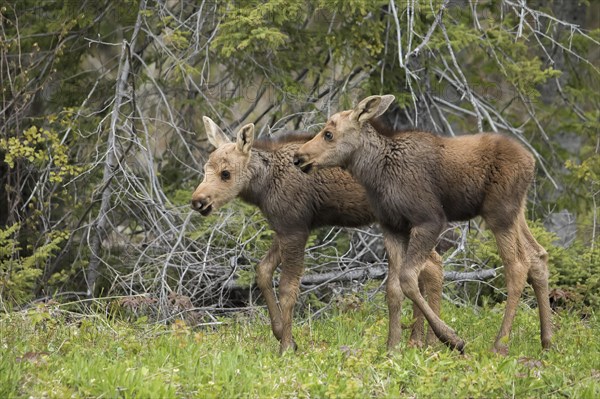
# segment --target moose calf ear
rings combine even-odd
[[[395,96],[387,94],[388,95],[385,95],[381,96],[381,101],[379,105],[378,112],[378,113],[375,117],[379,116],[386,112],[390,106],[395,100]]]
[[[230,143],[231,141],[214,121],[208,117],[203,116],[203,120],[208,140],[213,146],[217,148],[224,144]]]
[[[237,148],[244,153],[249,153],[252,147],[254,139],[254,123],[250,123],[240,128],[237,134]]]
[[[351,117],[360,122],[366,121],[379,116],[384,113],[395,99],[394,95],[389,95],[379,96],[370,96],[361,101],[355,108],[352,112]]]

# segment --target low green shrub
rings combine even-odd
[[[60,250],[62,242],[68,238],[68,233],[59,231],[50,233],[46,239],[46,243],[37,247],[31,253],[31,249],[24,251],[18,239],[20,224],[16,223],[5,229],[0,229],[0,301],[9,307],[26,303],[33,298],[35,286],[44,271],[45,262]]]
[[[541,222],[529,222],[530,229],[538,242],[545,248],[549,255],[549,267],[550,277],[549,281],[551,301],[554,307],[564,307],[584,311],[590,308],[600,308],[600,246],[586,244],[577,239],[570,247],[564,247],[557,244],[558,240],[557,235],[545,229]],[[499,256],[493,234],[487,229],[483,230],[471,229],[468,235],[463,264],[475,263],[487,268],[497,268],[502,267],[502,261]],[[503,273],[487,285],[471,284],[466,291],[469,298],[478,298],[478,305],[485,301],[502,302],[505,298],[506,288]],[[465,290],[461,285],[460,289],[450,288],[456,291]],[[480,290],[479,295],[475,295],[474,290]],[[526,290],[526,295],[530,295],[530,291]]]

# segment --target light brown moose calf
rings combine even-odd
[[[280,352],[296,347],[292,335],[292,314],[299,290],[299,284],[304,266],[304,251],[310,230],[322,226],[340,226],[357,227],[372,223],[375,219],[368,203],[364,189],[347,173],[338,168],[320,171],[307,176],[292,164],[293,154],[312,136],[305,133],[287,135],[278,140],[254,140],[254,126],[250,123],[239,130],[236,142],[232,142],[211,119],[203,117],[209,141],[217,148],[210,155],[205,167],[205,178],[192,195],[192,207],[204,216],[237,197],[259,207],[275,233],[271,247],[266,255],[257,266],[257,283],[266,302],[274,335],[280,342]],[[419,282],[435,314],[439,314],[443,275],[440,257],[434,250],[425,259],[426,266]],[[418,345],[422,343],[424,319],[418,308],[413,307],[415,320],[411,335],[411,344]],[[389,331],[394,340],[400,339],[400,315],[398,305],[393,303],[390,314]],[[273,273],[281,262],[281,272],[279,290],[279,305],[276,300],[272,284]],[[436,338],[430,328],[427,341]]]
[[[390,138],[382,136],[375,131],[369,121],[385,112],[394,99],[392,95],[367,97],[353,109],[337,113],[330,118],[320,133],[300,148],[294,159],[295,164],[307,172],[312,169],[339,166],[345,167],[365,188],[371,205],[384,231],[384,238],[389,259],[388,283],[400,282],[387,290],[397,296],[403,292],[420,308],[438,337],[449,346],[462,351],[465,343],[429,307],[419,292],[417,280],[426,260],[446,222],[468,220],[478,215],[483,217],[495,236],[505,270],[508,294],[504,318],[494,345],[495,351],[506,355],[508,348],[507,343],[519,300],[527,280],[532,284],[537,299],[541,326],[541,341],[544,348],[550,348],[552,332],[548,287],[547,251],[535,241],[526,223],[524,210],[527,190],[533,178],[535,163],[532,155],[514,140],[499,134],[480,134],[450,138],[441,137],[423,132],[407,132]]]

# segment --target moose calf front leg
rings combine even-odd
[[[386,285],[386,294],[389,318],[387,348],[390,352],[394,350],[401,340],[401,327],[400,320],[402,307],[403,295],[399,279],[401,262],[404,255],[404,247],[397,245],[395,241],[390,239],[388,235],[384,235],[384,243],[388,257],[388,275]]]
[[[283,327],[282,322],[280,309],[275,296],[273,288],[273,276],[274,272],[281,260],[279,244],[277,235],[275,236],[267,253],[257,266],[256,277],[257,284],[266,303],[273,333],[278,340],[281,341]]]
[[[282,271],[280,281],[280,287],[279,291],[282,322],[282,333],[280,349],[280,354],[289,349],[297,349],[292,334],[292,322],[294,307],[299,291],[300,279],[303,273],[304,265],[303,257],[304,255],[304,249],[308,237],[308,233],[296,234],[282,239],[280,243],[280,251],[282,259]]]
[[[416,304],[423,313],[438,338],[452,349],[457,349],[462,353],[464,349],[464,341],[460,339],[452,329],[443,322],[427,303],[421,294],[419,288],[418,279],[420,274],[426,263],[427,258],[434,247],[441,228],[438,224],[430,223],[412,227],[411,231],[406,254],[406,260],[402,265],[400,272],[400,282],[402,290],[406,296]],[[401,237],[395,236],[399,246],[403,241]]]

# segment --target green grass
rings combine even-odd
[[[64,311],[42,307],[25,313],[3,314],[0,319],[0,397],[55,397],[158,398],[313,397],[317,398],[388,397],[519,397],[563,397],[594,398],[600,396],[600,326],[597,315],[583,321],[574,314],[563,313],[555,316],[555,346],[551,352],[543,352],[539,344],[537,314],[535,310],[520,308],[514,327],[509,357],[501,357],[489,351],[501,320],[503,307],[477,310],[445,306],[442,317],[467,340],[466,356],[450,351],[439,343],[424,349],[405,347],[408,330],[399,353],[389,357],[384,350],[387,328],[386,314],[383,297],[378,297],[350,311],[337,310],[318,320],[298,319],[293,329],[300,350],[279,357],[277,341],[273,338],[264,311],[260,311],[224,320],[225,324],[213,328],[193,329],[180,322],[167,326],[151,325],[142,319],[135,324],[109,320],[100,316],[77,316]],[[409,323],[409,306],[404,307],[404,322]]]

